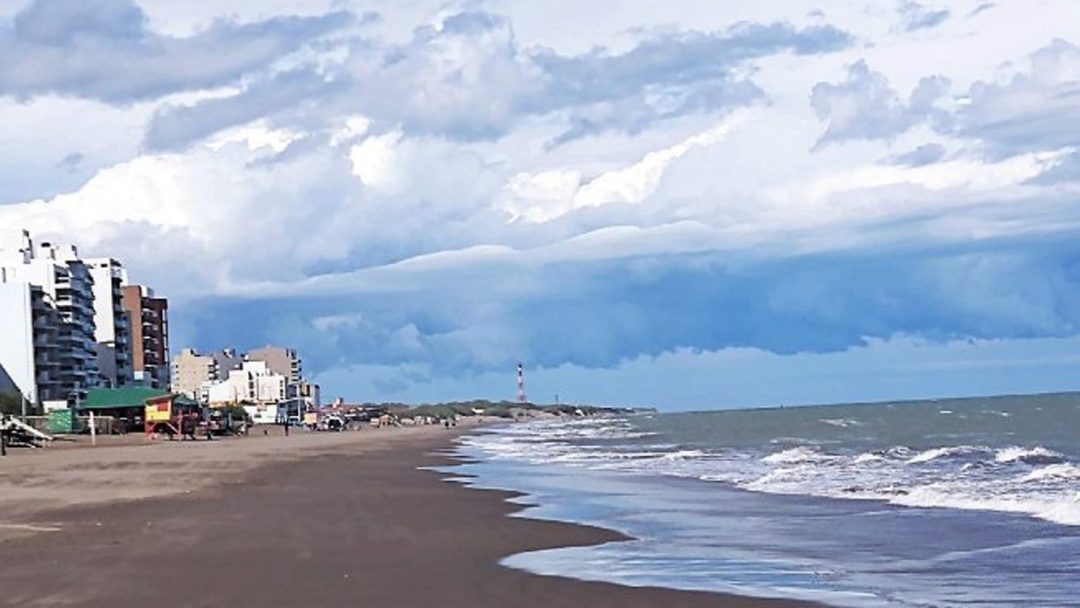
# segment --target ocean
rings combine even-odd
[[[567,548],[513,555],[503,561],[508,566],[538,573],[627,584],[818,600],[836,606],[994,607],[999,606],[1080,607],[1080,394],[1002,397],[545,420],[502,425],[462,438],[457,446],[464,463],[452,469],[466,485],[522,492],[523,516],[595,525],[623,532],[636,540],[579,548]]]

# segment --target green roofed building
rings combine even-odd
[[[142,430],[147,402],[171,399],[172,404],[186,410],[199,408],[197,402],[183,395],[178,395],[159,389],[137,387],[90,389],[85,392],[85,397],[80,400],[76,408],[78,415],[85,415],[91,412],[99,416],[110,416],[116,419],[127,431]]]
[[[128,387],[111,389],[106,388],[98,389],[92,389],[85,391],[85,398],[81,399],[76,408],[80,411],[88,411],[93,410],[98,414],[102,410],[130,408],[140,408],[144,407],[148,399],[163,397],[169,395],[168,391],[157,389],[138,387]]]

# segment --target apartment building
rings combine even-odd
[[[245,360],[245,356],[232,348],[221,349],[210,354],[214,359],[217,365],[217,380],[221,381],[226,380],[232,371],[242,370]]]
[[[218,363],[215,357],[211,355],[201,355],[194,350],[186,347],[172,359],[171,392],[179,393],[201,401],[206,401],[205,388],[221,380]]]
[[[211,405],[219,405],[245,403],[250,404],[276,404],[286,399],[287,378],[283,375],[274,372],[264,361],[249,361],[244,363],[242,369],[230,373],[228,379],[209,387],[208,400]]]
[[[321,406],[321,389],[320,385],[305,381],[299,384],[299,396],[304,402],[306,407],[318,410]]]
[[[67,389],[59,382],[60,357],[57,336],[59,321],[54,307],[47,303],[44,291],[39,287],[15,279],[13,269],[0,267],[0,333],[4,338],[0,343],[0,366],[4,367],[12,389],[20,394],[33,405],[45,400],[56,400],[63,399]]]
[[[152,289],[139,285],[125,285],[122,289],[122,306],[131,319],[132,365],[134,384],[148,387],[165,389],[170,386],[170,368],[168,338],[169,328],[167,299],[155,297]]]
[[[25,397],[33,403],[64,399],[70,391],[97,386],[99,381],[95,335],[93,278],[74,246],[44,242],[35,244],[24,230],[16,245],[0,251],[0,337],[0,360]]]
[[[295,349],[276,346],[268,346],[248,351],[246,361],[264,362],[269,370],[285,377],[290,391],[302,382],[302,362]]]
[[[101,385],[108,387],[119,387],[131,384],[134,380],[132,354],[131,319],[123,304],[123,288],[127,282],[126,272],[121,263],[113,258],[99,258],[85,260],[93,279],[95,326],[95,335],[98,371]]]

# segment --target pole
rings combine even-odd
[[[90,430],[92,446],[96,446],[96,431],[95,416],[93,411],[90,411],[89,418]]]

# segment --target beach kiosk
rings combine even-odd
[[[112,419],[111,432],[125,432],[142,430],[145,413],[145,407],[148,399],[165,397],[169,396],[168,391],[141,387],[124,387],[122,388],[108,388],[90,389],[84,392],[84,396],[76,403],[72,404],[74,414],[85,417],[92,412],[100,419]]]
[[[184,428],[184,422],[194,416],[201,418],[201,407],[198,403],[183,395],[169,393],[148,398],[145,400],[144,417],[145,422],[144,427],[148,439],[153,439],[158,433],[164,433],[170,436],[181,435]]]
[[[99,428],[99,432],[127,432],[143,430],[148,436],[156,432],[180,434],[182,417],[197,413],[201,415],[201,409],[198,403],[183,395],[174,394],[165,390],[140,387],[88,389],[77,404],[73,404],[72,411],[73,416],[86,417],[92,412],[102,421],[110,421],[105,428]],[[71,425],[78,431],[79,423],[76,419]]]

